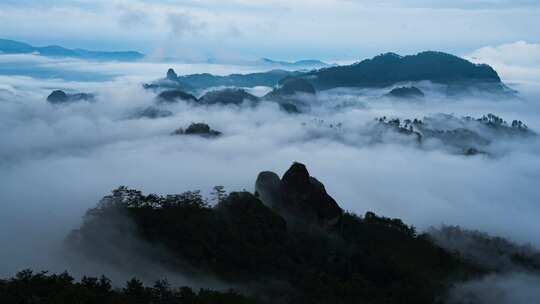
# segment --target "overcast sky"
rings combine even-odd
[[[158,59],[172,56],[190,60],[214,57],[230,59],[268,57],[283,59],[319,58],[327,60],[346,60],[362,58],[389,51],[406,54],[429,49],[465,54],[482,47],[522,41],[539,43],[538,30],[540,26],[540,1],[532,0],[464,0],[452,1],[426,0],[388,1],[360,0],[164,0],[94,0],[90,1],[78,0],[2,0],[0,4],[0,36],[29,42],[36,45],[59,44],[70,47],[81,47],[93,49],[132,49],[142,51]]]

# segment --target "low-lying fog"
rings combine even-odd
[[[252,190],[258,171],[271,170],[281,174],[295,161],[304,162],[312,174],[325,184],[327,190],[345,209],[361,214],[371,210],[384,216],[398,217],[422,230],[434,225],[450,224],[483,231],[540,247],[540,186],[540,141],[538,137],[499,140],[489,145],[489,155],[464,156],[437,142],[421,147],[400,138],[373,143],[367,131],[377,117],[422,118],[440,113],[478,117],[492,112],[510,122],[515,119],[523,121],[534,131],[540,132],[540,87],[536,80],[504,79],[520,92],[520,98],[497,100],[488,96],[448,98],[439,93],[436,86],[425,84],[426,98],[422,101],[398,101],[379,98],[386,91],[336,90],[319,94],[308,114],[293,115],[282,112],[275,103],[264,103],[258,107],[193,107],[183,103],[169,107],[174,116],[157,119],[130,119],[136,111],[154,103],[155,93],[143,89],[140,83],[162,77],[169,64],[93,64],[82,62],[50,61],[39,65],[84,75],[85,71],[112,76],[106,80],[99,78],[65,81],[48,77],[0,76],[0,259],[10,262],[0,264],[0,277],[9,276],[23,268],[44,269],[54,271],[70,270],[60,254],[64,238],[70,230],[78,227],[83,213],[116,186],[125,185],[150,193],[166,194],[198,189],[208,193],[214,185],[223,185],[229,191]],[[52,106],[45,100],[51,90],[59,88],[76,92],[97,93],[97,102]],[[191,122],[205,122],[224,135],[215,139],[169,135],[175,129],[188,126]],[[180,74],[196,72],[245,72],[247,68],[201,65],[173,65]],[[256,88],[251,92],[261,95],[269,88]],[[14,62],[12,58],[0,56],[2,62]]]

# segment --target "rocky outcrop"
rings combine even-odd
[[[178,76],[174,70],[175,69],[169,68],[166,75],[166,79],[172,81],[178,81]]]
[[[258,197],[262,201],[267,205],[274,208],[279,208],[282,200],[281,182],[280,178],[276,173],[269,171],[260,172],[256,180],[255,186],[255,190]]]
[[[47,97],[47,101],[52,104],[65,104],[74,102],[85,101],[92,102],[95,100],[95,96],[92,94],[86,93],[82,93],[68,94],[61,90],[55,90]]]
[[[288,220],[315,223],[323,227],[327,227],[336,223],[344,212],[336,202],[326,191],[324,185],[315,178],[310,176],[304,164],[299,163],[294,163],[284,175],[281,180],[274,172],[261,172],[258,177],[255,186],[257,195],[263,203],[274,209]]]
[[[165,78],[160,79],[155,81],[151,83],[143,84],[143,88],[147,90],[151,90],[157,92],[165,90],[180,90],[184,92],[194,92],[194,88],[188,84],[182,81],[173,68],[169,68],[166,74]]]

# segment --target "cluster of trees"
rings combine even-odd
[[[385,116],[375,119],[379,124],[392,129],[401,134],[408,135],[414,135],[416,138],[419,144],[422,140],[422,134],[416,130],[421,129],[423,123],[421,120],[415,119],[412,122],[409,118],[402,121],[398,118],[389,119]]]
[[[49,274],[45,272],[34,273],[30,270],[25,270],[18,273],[12,278],[0,281],[0,303],[9,304],[72,304],[76,303],[81,304],[174,304],[244,304],[255,303],[255,301],[239,294],[232,290],[223,292],[201,289],[197,292],[188,287],[172,288],[166,280],[158,281],[151,287],[146,286],[139,280],[135,278],[128,281],[123,288],[113,288],[110,280],[104,276],[99,278],[93,277],[83,277],[79,282],[67,273],[57,274]]]
[[[463,118],[466,121],[477,121],[489,127],[496,128],[509,128],[527,131],[528,129],[527,125],[520,120],[513,120],[510,125],[502,118],[496,115],[490,113],[488,114],[476,119],[469,116]]]
[[[388,118],[384,116],[376,119],[379,124],[389,128],[401,134],[410,135],[415,135],[419,142],[429,138],[434,138],[439,140],[450,147],[458,148],[463,151],[467,155],[471,155],[481,153],[487,153],[481,150],[493,141],[498,139],[502,136],[515,137],[530,136],[534,136],[535,132],[531,131],[521,120],[515,120],[509,125],[505,120],[500,117],[490,113],[479,118],[475,118],[468,116],[462,118],[458,118],[451,115],[446,115],[446,119],[451,119],[463,126],[452,129],[436,129],[432,128],[429,121],[425,122],[420,119],[410,119]]]
[[[433,243],[423,235],[418,236],[414,228],[406,225],[400,220],[381,217],[369,212],[363,217],[348,213],[343,214],[336,223],[326,228],[307,225],[292,225],[275,211],[265,205],[251,193],[243,192],[226,195],[221,187],[216,188],[217,205],[212,206],[197,191],[165,196],[145,195],[138,191],[123,187],[113,191],[112,195],[105,197],[96,209],[89,210],[81,228],[75,232],[82,251],[91,246],[103,235],[115,235],[102,229],[116,229],[109,221],[118,214],[122,214],[135,224],[137,237],[151,244],[159,244],[168,250],[172,259],[161,262],[172,271],[187,271],[182,266],[188,264],[199,272],[209,273],[225,281],[254,286],[257,299],[275,303],[431,303],[446,290],[448,279],[475,274],[475,269]]]

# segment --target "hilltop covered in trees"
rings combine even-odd
[[[323,184],[310,174],[304,164],[294,163],[281,178],[271,171],[260,172],[256,182],[256,192],[234,192],[229,194],[221,187],[215,187],[210,200],[197,191],[165,196],[145,193],[125,187],[119,187],[103,198],[96,207],[88,210],[80,228],[73,231],[66,240],[66,248],[70,254],[135,273],[144,263],[125,264],[126,260],[151,260],[156,267],[163,267],[188,279],[199,280],[209,275],[240,291],[224,288],[216,292],[205,288],[197,292],[190,287],[172,288],[166,280],[159,280],[150,288],[137,279],[130,279],[124,287],[115,287],[107,277],[83,277],[79,282],[67,274],[34,273],[28,270],[20,272],[13,278],[0,280],[0,302],[6,303],[271,303],[442,303],[455,284],[487,275],[516,269],[539,272],[538,253],[532,248],[518,246],[503,240],[451,227],[422,233],[398,219],[387,218],[368,211],[362,217],[343,210],[327,192]],[[492,261],[484,262],[481,257],[489,257]],[[498,255],[493,255],[493,248],[497,249]]]
[[[469,265],[416,232],[415,228],[404,224],[401,220],[387,218],[368,212],[362,217],[343,211],[326,192],[323,185],[309,174],[304,165],[294,164],[281,179],[271,178],[269,183],[258,182],[256,194],[245,192],[224,193],[222,188],[216,188],[213,206],[198,192],[188,192],[176,195],[159,196],[121,187],[102,200],[97,207],[88,211],[80,229],[74,231],[66,241],[70,249],[89,258],[114,265],[127,257],[120,255],[109,255],[101,249],[112,247],[128,256],[134,249],[125,240],[131,234],[153,248],[163,248],[163,250],[149,250],[150,258],[175,272],[194,277],[203,272],[239,286],[250,286],[248,293],[263,303],[348,303],[355,302],[384,303],[432,303],[446,291],[450,281],[480,274],[482,270]]]

